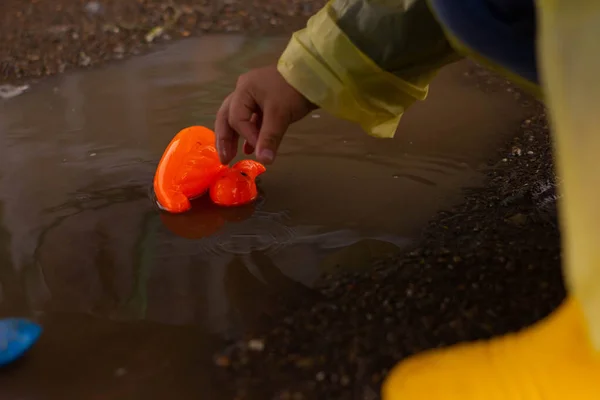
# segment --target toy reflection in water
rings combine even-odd
[[[189,212],[181,214],[160,213],[161,222],[175,237],[165,238],[152,247],[158,254],[176,254],[205,261],[205,265],[216,269],[209,273],[217,279],[210,284],[210,292],[216,296],[214,302],[226,304],[221,311],[212,309],[211,325],[215,331],[226,332],[233,330],[251,331],[260,328],[264,322],[272,317],[282,305],[293,306],[300,302],[309,301],[320,294],[312,287],[324,273],[332,274],[348,268],[370,267],[370,259],[399,251],[408,244],[408,239],[389,235],[365,236],[362,232],[346,229],[328,231],[318,225],[303,225],[289,226],[288,213],[263,211],[266,197],[259,195],[257,201],[242,207],[218,207],[205,197],[194,200]],[[224,293],[226,301],[218,300]]]
[[[211,236],[217,232],[228,222],[240,222],[249,218],[255,213],[255,205],[252,203],[237,207],[221,207],[213,203],[207,196],[203,196],[192,201],[190,211],[184,214],[174,214],[166,212],[161,212],[160,217],[162,222],[167,229],[176,235],[188,239],[199,239]]]
[[[170,232],[180,237],[198,240],[194,248],[196,252],[214,255],[248,255],[254,252],[260,252],[272,256],[287,248],[295,246],[309,246],[314,249],[309,253],[319,252],[317,259],[311,260],[317,265],[320,259],[333,252],[342,251],[346,248],[368,242],[377,242],[386,243],[395,248],[403,248],[409,243],[408,239],[391,235],[365,235],[355,230],[345,229],[324,232],[323,227],[316,225],[289,226],[286,222],[289,217],[287,212],[274,212],[262,211],[267,198],[261,193],[255,202],[238,207],[219,207],[204,197],[194,200],[190,211],[183,214],[173,214],[165,212],[160,213],[161,221]]]

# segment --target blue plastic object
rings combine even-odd
[[[5,366],[15,361],[25,354],[35,343],[40,337],[42,330],[41,326],[29,320],[20,318],[10,318],[6,319],[0,319],[0,367]]]

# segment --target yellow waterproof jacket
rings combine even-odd
[[[448,42],[440,26],[434,18],[425,1],[408,1],[332,0],[326,6],[310,19],[306,28],[295,33],[279,61],[279,70],[290,84],[311,101],[332,114],[357,123],[369,134],[382,138],[392,137],[404,110],[417,100],[422,100],[426,97],[429,83],[440,67],[460,58]]]
[[[360,124],[367,133],[382,138],[392,137],[403,112],[413,103],[426,97],[429,83],[441,67],[465,55],[504,73],[526,89],[543,98],[550,109],[561,188],[560,213],[564,252],[565,275],[570,292],[582,303],[595,345],[600,349],[600,205],[600,119],[600,80],[598,76],[600,69],[600,1],[585,0],[504,0],[332,0],[310,20],[306,28],[294,34],[278,65],[279,70],[286,80],[312,102],[334,115]],[[521,25],[521,21],[502,11],[506,4],[515,9],[528,4],[536,12],[518,11],[534,19],[533,32],[525,32],[532,21]],[[496,20],[484,20],[494,13]],[[503,39],[512,37],[512,44]]]

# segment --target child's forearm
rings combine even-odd
[[[295,33],[287,48],[280,59],[278,68],[287,81],[312,102],[339,117],[359,123],[369,134],[380,137],[392,137],[404,110],[417,100],[426,98],[429,82],[440,67],[459,58],[447,41],[443,32],[428,9],[425,0],[332,0],[310,20],[306,28]]]

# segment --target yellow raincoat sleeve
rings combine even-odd
[[[560,202],[561,232],[564,248],[563,262],[566,281],[570,293],[581,303],[588,321],[591,338],[596,349],[600,350],[600,130],[600,114],[598,110],[600,102],[600,53],[597,48],[600,35],[600,3],[596,1],[580,0],[538,0],[539,17],[538,52],[546,102],[550,112],[557,162],[557,174],[561,179],[560,187],[562,196]]]
[[[403,112],[417,100],[423,100],[427,95],[429,83],[439,68],[459,58],[446,39],[444,33],[429,10],[425,0],[332,0],[309,20],[306,28],[295,33],[279,61],[278,70],[290,84],[312,102],[335,116],[358,123],[370,135],[385,138],[393,137]]]

